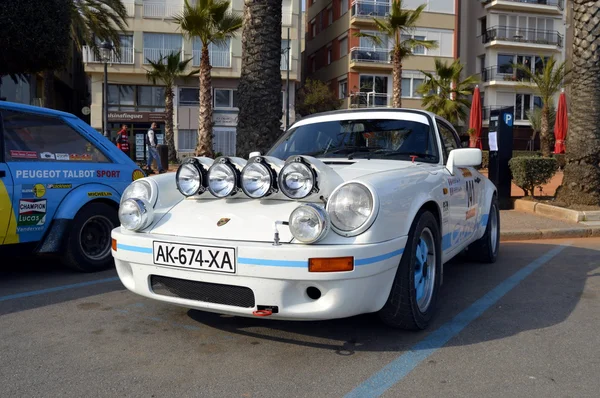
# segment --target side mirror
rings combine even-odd
[[[446,167],[450,172],[452,174],[454,174],[454,169],[457,167],[473,167],[481,165],[482,161],[482,151],[478,148],[461,148],[452,150],[449,154],[447,162]]]
[[[261,154],[262,153],[258,151],[254,151],[249,154],[248,159],[250,159],[256,156],[260,156]]]

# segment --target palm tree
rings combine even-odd
[[[177,79],[189,77],[198,73],[198,70],[193,70],[190,72],[186,72],[187,67],[192,58],[181,61],[181,52],[177,53],[171,53],[162,57],[158,61],[146,60],[150,65],[150,70],[147,70],[147,78],[155,86],[160,80],[165,86],[165,101],[166,113],[165,130],[166,140],[168,147],[168,157],[170,162],[177,162],[177,155],[174,141],[173,124],[173,106],[174,89]]]
[[[476,74],[467,77],[463,80],[460,80],[464,67],[457,58],[450,65],[436,58],[435,61],[435,74],[425,71],[421,71],[426,77],[424,83],[417,88],[417,92],[423,96],[422,104],[425,109],[438,115],[444,118],[456,126],[465,119],[470,105],[469,96],[473,94],[473,90],[475,85],[479,80]]]
[[[572,102],[566,146],[566,163],[562,185],[557,191],[557,199],[566,204],[595,205],[600,207],[600,64],[597,59],[598,53],[596,46],[600,41],[600,30],[598,30],[596,16],[600,7],[600,1],[591,2],[587,0],[573,0],[573,23],[574,29],[572,62],[573,66],[573,76],[571,90],[572,94]]]
[[[549,117],[554,95],[560,91],[565,79],[569,73],[566,69],[566,65],[565,60],[559,64],[552,56],[547,61],[542,58],[543,68],[539,71],[532,71],[530,65],[516,64],[512,65],[518,72],[522,72],[523,76],[523,80],[531,82],[529,85],[525,84],[520,86],[524,88],[530,88],[532,84],[542,100],[542,109],[540,131],[540,144],[542,156],[549,157],[553,151],[550,134]]]
[[[422,4],[414,10],[404,10],[402,0],[392,0],[390,14],[383,20],[373,18],[379,30],[393,40],[393,46],[391,54],[393,69],[393,96],[392,101],[393,107],[401,108],[402,85],[402,64],[403,60],[412,55],[416,47],[423,47],[427,49],[433,49],[437,47],[436,41],[414,39],[411,35],[415,28],[418,20],[427,4]],[[382,42],[379,36],[358,32],[353,35],[359,37],[369,37],[375,44],[380,45]]]
[[[212,142],[213,132],[212,86],[209,47],[210,43],[221,44],[233,37],[242,25],[242,18],[228,11],[230,5],[230,1],[212,0],[197,0],[194,6],[186,0],[182,14],[176,16],[175,20],[186,37],[190,39],[198,37],[202,44],[199,79],[199,127],[197,144],[195,152],[195,156],[213,156],[213,146]]]
[[[241,76],[238,88],[239,98],[239,112],[237,132],[237,153],[245,158],[250,151],[260,151],[264,153],[281,134],[283,109],[281,75],[282,48],[281,44],[282,28],[282,0],[257,0],[253,1],[245,0],[244,5],[244,24],[242,36],[242,67]]]
[[[120,39],[119,34],[127,29],[127,25],[126,21],[127,15],[127,11],[121,0],[72,0],[71,15],[71,35],[72,43],[80,50],[84,43],[88,44],[93,50],[97,52],[97,43],[105,40],[113,43],[116,50],[116,54],[120,54],[119,50],[120,46]],[[54,94],[54,70],[45,70],[43,74],[44,85],[43,88],[44,106],[51,108],[55,105],[53,104]]]
[[[542,120],[542,108],[537,106],[532,110],[527,113],[527,118],[531,126],[532,132],[531,141],[533,142],[541,130]],[[552,106],[549,107],[548,123],[550,130],[550,139],[553,135],[553,128],[555,120],[556,114],[556,109]]]

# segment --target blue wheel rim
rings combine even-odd
[[[422,232],[417,244],[414,256],[414,293],[418,308],[421,312],[425,312],[429,308],[435,287],[436,269],[436,256],[433,235],[429,228],[425,228]]]

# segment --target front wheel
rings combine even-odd
[[[386,303],[378,314],[384,323],[393,327],[412,330],[425,329],[432,318],[435,311],[439,288],[442,262],[441,239],[438,222],[432,213],[428,211],[422,211],[416,218],[411,228],[406,246],[396,273],[392,289]]]
[[[116,210],[107,204],[101,203],[91,203],[82,208],[76,215],[73,221],[72,227],[67,238],[66,245],[66,252],[63,258],[65,265],[77,271],[84,272],[96,272],[110,268],[114,264],[111,252],[111,231],[119,225],[118,215]]]

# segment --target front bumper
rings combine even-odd
[[[117,241],[117,250],[112,251],[119,277],[126,288],[142,296],[190,308],[211,312],[251,317],[256,309],[264,307],[277,307],[278,312],[268,318],[295,320],[319,320],[340,318],[377,311],[382,308],[388,298],[398,265],[408,237],[402,237],[381,243],[360,245],[318,245],[284,244],[277,246],[266,243],[201,239],[142,233],[136,234],[122,233],[120,227],[112,231],[112,238]],[[235,248],[237,268],[235,275],[158,265],[153,262],[153,241]],[[339,257],[354,256],[354,270],[346,272],[328,272],[314,273],[308,271],[308,259],[316,257]],[[250,289],[254,299],[251,307],[247,304],[240,305],[234,300],[229,305],[210,298],[202,299],[203,292],[189,292],[206,287],[221,289],[219,295],[235,294],[239,287]],[[170,278],[190,294],[173,294],[167,295],[153,287],[153,282]],[[318,299],[311,299],[306,292],[309,287],[316,287],[322,293]],[[196,289],[193,282],[201,282]]]

